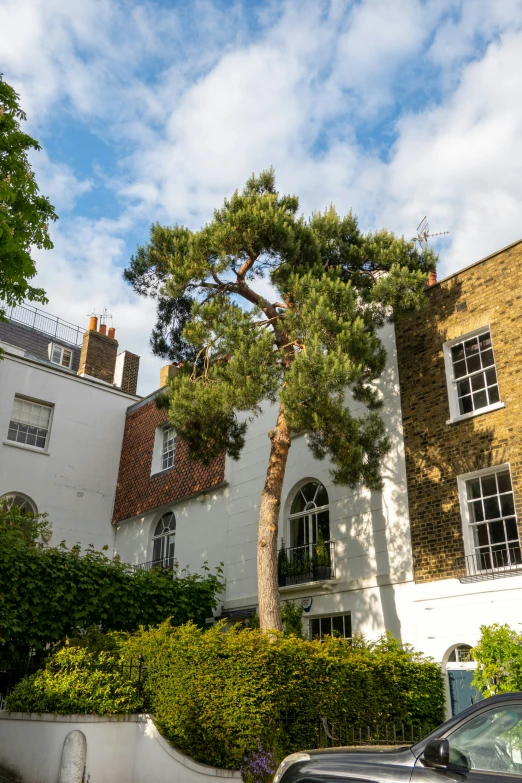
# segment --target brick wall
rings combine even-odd
[[[173,469],[151,477],[151,469],[156,429],[167,422],[168,414],[166,410],[158,410],[154,399],[133,409],[127,414],[123,441],[113,519],[116,522],[137,516],[162,505],[170,503],[220,484],[224,481],[225,457],[221,454],[208,466],[189,460],[186,444],[178,438]]]
[[[421,582],[453,577],[459,560],[464,554],[462,525],[456,476],[506,462],[510,463],[519,529],[522,516],[522,241],[427,289],[428,310],[399,319],[396,327],[406,458],[411,533],[416,581]],[[451,424],[446,423],[450,416],[442,343],[490,324],[501,400],[506,407]]]
[[[117,352],[118,346],[118,342],[113,338],[91,329],[84,333],[79,365],[79,374],[85,374],[99,379],[112,384],[113,383]]]
[[[132,395],[136,394],[139,372],[140,357],[128,351],[124,351],[116,357],[116,370],[114,378],[114,382],[120,385],[121,390]]]

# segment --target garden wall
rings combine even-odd
[[[59,716],[46,714],[0,712],[0,764],[19,775],[25,783],[56,783],[64,741],[69,732],[76,730],[83,732],[87,741],[87,755],[85,779],[92,783],[160,783],[209,783],[216,778],[241,779],[238,772],[218,769],[198,763],[175,750],[162,738],[148,715],[136,715],[113,717],[90,715]]]

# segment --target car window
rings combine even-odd
[[[448,736],[450,747],[450,763],[478,770],[509,773],[522,776],[522,706],[504,706],[484,712],[470,720]]]

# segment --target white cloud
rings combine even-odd
[[[249,28],[243,2],[225,6],[205,0],[161,8],[150,2],[31,0],[1,0],[0,44],[6,77],[19,88],[33,124],[46,130],[70,117],[111,141],[119,152],[118,173],[103,176],[103,185],[112,189],[121,206],[119,220],[88,220],[66,213],[92,182],[78,179],[71,167],[40,153],[35,164],[42,191],[53,196],[62,213],[53,253],[39,254],[40,281],[52,296],[49,308],[75,322],[96,307],[113,309],[124,346],[143,354],[142,388],[149,391],[156,383],[158,360],[145,358],[154,317],[152,303],[138,299],[121,279],[121,269],[126,263],[124,237],[143,233],[146,225],[155,220],[201,225],[209,219],[213,209],[252,173],[274,164],[282,191],[299,193],[305,213],[333,202],[342,213],[353,207],[365,229],[384,226],[410,237],[421,217],[427,213],[433,229],[452,231],[443,245],[442,272],[451,272],[518,238],[522,196],[522,113],[519,98],[522,63],[522,0],[475,0],[466,4],[453,0],[361,0],[267,2],[261,7],[259,30]],[[396,138],[389,150],[387,138]]]

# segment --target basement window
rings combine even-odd
[[[444,351],[450,410],[450,423],[504,407],[500,399],[499,389],[490,327],[487,326],[473,332],[445,343]]]
[[[323,617],[311,618],[309,622],[309,629],[310,641],[317,638],[322,639],[326,636],[333,636],[343,638],[351,638],[352,634],[351,621],[351,614],[347,613]]]
[[[72,363],[72,351],[59,344],[51,343],[49,345],[49,358],[51,362],[66,368],[70,368]]]

